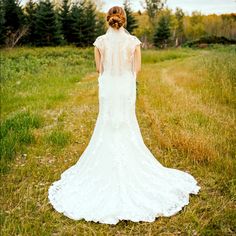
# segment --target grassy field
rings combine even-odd
[[[61,173],[77,161],[89,142],[98,113],[98,86],[93,59],[93,48],[81,49],[70,47],[61,47],[57,48],[21,48],[1,51],[1,196],[1,236],[16,235],[39,236],[54,235],[175,235],[236,235],[235,187],[236,171],[235,149],[236,139],[235,109],[236,105],[236,47],[215,47],[203,50],[181,49],[173,49],[162,51],[142,51],[142,72],[138,75],[136,112],[145,144],[163,165],[190,172],[198,181],[201,188],[199,195],[191,195],[189,205],[176,215],[168,218],[158,218],[154,223],[123,221],[114,226],[84,221],[74,221],[55,211],[48,202],[47,195],[48,187],[59,178]]]

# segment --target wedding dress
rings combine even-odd
[[[94,45],[99,49],[101,56],[101,72],[98,77],[99,97],[99,111],[94,130],[89,143],[77,162],[61,174],[60,180],[56,181],[49,187],[48,194],[49,201],[57,211],[74,220],[83,220],[109,224],[116,224],[121,220],[154,222],[157,216],[170,216],[175,214],[189,203],[189,193],[197,194],[201,188],[194,177],[186,172],[175,169],[164,167],[153,155],[144,143],[137,120],[135,112],[136,92],[136,75],[134,71],[134,55],[135,47],[141,43],[137,37],[130,34],[122,27],[118,30],[109,27],[106,33],[95,40]]]

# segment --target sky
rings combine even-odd
[[[167,6],[172,9],[175,10],[176,7],[180,7],[185,13],[190,15],[192,11],[197,10],[204,14],[209,14],[213,13],[217,14],[228,13],[236,13],[236,0],[167,0],[166,6]],[[96,0],[99,2],[104,2],[102,9],[106,13],[110,7],[115,6],[113,5],[123,6],[123,4],[124,0]],[[130,0],[131,6],[134,11],[143,10],[143,8],[141,2],[145,3],[145,0]],[[21,3],[25,3],[29,0],[20,0]],[[61,0],[54,0],[55,2],[59,2]],[[77,0],[73,0],[71,1],[75,1]]]
[[[200,11],[204,14],[209,14],[213,13],[217,14],[226,13],[236,13],[236,0],[167,0],[166,6],[174,10],[176,7],[180,7],[186,13],[190,15],[192,11],[196,10]],[[106,13],[111,6],[118,5],[122,6],[123,0],[103,0],[105,4],[104,4],[103,9]],[[142,6],[139,2],[146,2],[143,0],[130,0],[131,4],[133,10],[142,10]]]

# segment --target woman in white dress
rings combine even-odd
[[[113,7],[108,11],[107,20],[109,26],[106,34],[100,36],[94,41],[96,67],[99,74],[98,80],[99,92],[99,112],[92,136],[88,145],[76,163],[61,174],[61,178],[50,186],[48,197],[51,204],[57,211],[72,219],[77,220],[85,219],[87,221],[109,224],[116,224],[121,220],[130,220],[134,222],[144,221],[149,222],[155,221],[156,217],[174,215],[189,203],[189,195],[198,193],[200,189],[194,177],[186,172],[175,169],[164,167],[153,155],[144,143],[137,120],[135,111],[136,95],[136,76],[141,68],[140,40],[126,31],[124,27],[126,20],[125,11],[120,7]]]

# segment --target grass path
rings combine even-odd
[[[165,60],[156,63],[144,63],[141,73],[138,77],[138,91],[136,105],[136,112],[145,144],[162,164],[166,166],[190,172],[198,181],[202,188],[199,195],[190,197],[190,204],[179,213],[169,218],[159,218],[153,223],[135,223],[128,221],[119,222],[116,226],[103,225],[84,221],[73,221],[56,212],[48,202],[47,195],[48,188],[51,183],[59,178],[61,173],[75,163],[86,147],[92,134],[98,112],[98,97],[97,74],[93,72],[88,73],[80,80],[74,84],[73,88],[68,90],[67,99],[61,101],[49,109],[42,110],[41,113],[47,122],[45,126],[33,131],[37,141],[28,148],[27,157],[18,153],[11,165],[10,172],[2,176],[1,195],[2,212],[1,217],[3,235],[98,235],[233,235],[235,228],[234,196],[235,186],[232,180],[235,175],[235,161],[230,157],[232,150],[232,138],[234,130],[234,118],[232,109],[224,105],[212,102],[207,103],[199,92],[188,85],[196,86],[198,76],[192,70],[192,63],[207,52],[203,51],[188,57]],[[45,139],[51,130],[61,130],[69,133],[69,143],[63,147],[50,145]]]

